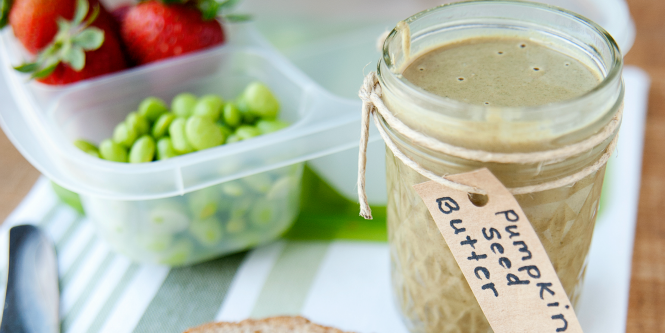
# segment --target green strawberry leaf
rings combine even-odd
[[[224,10],[230,9],[236,6],[240,1],[241,0],[225,0],[220,3],[219,4],[219,9]]]
[[[104,31],[98,28],[94,27],[88,27],[72,39],[72,43],[76,46],[80,47],[87,51],[95,50],[99,48],[103,44],[104,40]]]
[[[99,4],[97,4],[93,7],[93,11],[86,21],[86,26],[90,26],[95,20],[98,16],[100,12],[100,8]]]
[[[36,63],[26,63],[18,66],[14,67],[14,69],[22,73],[29,73],[33,72],[38,69],[39,65]]]
[[[69,64],[71,68],[78,72],[82,70],[85,66],[85,53],[83,48],[79,46],[73,46],[68,49],[66,54],[63,54],[62,58],[62,62]]]
[[[251,15],[243,14],[226,14],[228,15],[223,15],[222,18],[223,19],[228,22],[243,22],[251,20]]]
[[[31,75],[31,79],[34,78],[43,78],[48,76],[55,70],[59,63],[59,62],[52,64],[45,68],[39,70],[35,72]]]
[[[13,0],[0,0],[0,28],[2,28],[8,24],[8,19],[10,10],[13,3]]]
[[[75,13],[74,17],[72,21],[73,25],[77,26],[81,24],[85,18],[88,12],[89,8],[89,4],[87,0],[77,0]]]

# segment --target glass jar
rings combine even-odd
[[[409,28],[393,30],[386,40],[378,67],[378,73],[384,103],[400,120],[411,128],[446,143],[465,148],[504,153],[531,152],[551,150],[582,141],[599,132],[622,108],[624,89],[621,77],[622,57],[617,45],[607,32],[587,19],[555,7],[527,2],[495,1],[471,1],[442,6],[416,14],[404,21]],[[429,93],[404,79],[400,74],[413,58],[437,46],[469,38],[509,36],[539,42],[575,58],[599,74],[603,79],[593,90],[573,99],[541,106],[521,107],[492,107],[467,104]],[[429,180],[404,164],[388,149],[386,154],[388,193],[388,228],[391,253],[391,271],[394,294],[410,332],[491,332],[491,328],[428,210],[412,186]],[[577,182],[549,190],[515,196],[539,236],[572,303],[579,299],[604,176],[604,167]],[[403,153],[430,171],[441,175],[462,173],[486,167],[509,188],[536,185],[552,181],[577,173],[602,157],[616,133],[592,149],[554,163],[510,164],[477,162],[439,153],[417,145],[393,130],[380,117],[380,124]]]

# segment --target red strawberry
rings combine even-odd
[[[223,43],[225,39],[222,28],[219,22],[213,19],[204,21],[201,11],[192,5],[182,4],[165,4],[155,1],[148,1],[139,4],[129,10],[121,24],[121,36],[126,46],[129,56],[138,64],[143,64],[203,49]]]
[[[74,16],[71,22],[61,18],[56,21],[59,29],[51,43],[38,56],[35,62],[19,66],[16,69],[22,72],[31,73],[33,77],[44,83],[56,85],[66,84],[124,69],[127,66],[120,42],[113,29],[114,23],[110,17],[102,18],[98,17],[101,8],[98,4],[92,12],[88,13],[88,4],[86,0],[76,0],[77,4]]]
[[[12,4],[9,0],[4,7],[5,12],[0,14],[0,27],[9,22],[13,29],[14,34],[29,52],[36,54],[50,43],[58,32],[57,19],[62,18],[69,20],[73,18],[76,5],[76,0],[14,0]],[[96,21],[96,25],[107,25],[112,23],[110,16],[98,0],[90,0],[90,7],[99,6],[100,8],[99,16]]]

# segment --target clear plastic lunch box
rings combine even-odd
[[[32,82],[10,68],[25,59],[9,28],[0,33],[0,70],[19,112],[11,108],[0,108],[0,123],[8,137],[25,157],[46,176],[62,186],[80,194],[86,213],[113,248],[137,261],[175,265],[187,265],[254,246],[277,238],[292,224],[298,213],[300,183],[303,165],[306,160],[317,173],[342,195],[353,201],[357,200],[356,182],[361,103],[356,96],[365,73],[375,69],[379,53],[376,46],[377,36],[394,26],[397,21],[441,2],[368,1],[364,2],[344,0],[339,3],[315,3],[304,0],[277,2],[266,0],[245,0],[237,11],[253,13],[256,23],[231,24],[225,26],[228,42],[223,46],[59,88]],[[94,158],[80,151],[71,144],[74,139],[83,138],[96,142],[111,136],[113,128],[147,96],[157,96],[169,100],[178,93],[188,91],[198,95],[213,93],[229,98],[237,96],[246,84],[255,80],[262,81],[274,91],[281,103],[281,118],[292,124],[286,129],[250,140],[193,153],[162,161],[137,165],[114,163]],[[597,21],[613,34],[625,52],[633,44],[634,28],[624,2],[620,0],[546,1],[576,11]],[[371,204],[385,205],[385,148],[372,124],[368,152],[367,193]]]

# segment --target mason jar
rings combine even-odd
[[[621,75],[622,55],[614,40],[603,28],[583,17],[556,7],[520,1],[470,1],[441,6],[417,14],[405,20],[386,39],[377,69],[383,102],[394,115],[410,128],[443,142],[462,148],[498,153],[523,153],[547,151],[579,143],[599,133],[622,110],[624,91]],[[572,99],[536,106],[499,107],[469,104],[430,93],[405,80],[402,73],[412,60],[437,46],[479,37],[487,38],[505,36],[540,43],[576,59],[600,75],[599,83],[595,88]],[[387,218],[391,259],[391,275],[395,298],[410,332],[483,332],[491,332],[491,328],[447,245],[423,202],[412,186],[429,180],[406,165],[388,149],[386,154],[388,197]],[[605,171],[604,166],[578,181],[541,191],[515,195],[540,239],[573,305],[579,299]],[[487,167],[507,188],[518,188],[548,183],[579,173],[608,153],[618,129],[594,147],[557,161],[526,163],[479,162],[445,154],[421,146],[392,129],[380,116],[379,123],[402,153],[428,170],[440,175],[458,174]]]

